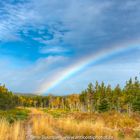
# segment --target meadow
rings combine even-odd
[[[69,136],[73,137],[74,136],[92,136],[97,138],[95,139],[100,139],[101,135],[105,140],[105,137],[107,137],[114,140],[119,140],[123,139],[128,140],[134,140],[140,138],[140,115],[136,113],[131,116],[128,116],[128,114],[124,114],[115,112],[97,113],[85,113],[76,111],[70,112],[66,110],[58,109],[28,108],[24,109],[20,108],[21,109],[17,109],[6,112],[3,112],[7,115],[1,117],[0,122],[1,125],[0,130],[0,140],[27,140],[36,139],[34,140],[41,139],[51,139],[53,135],[54,137],[58,139],[63,139]],[[11,113],[15,117],[15,121],[12,122],[7,119],[8,115],[8,112],[11,117]],[[24,116],[27,116],[23,119],[23,113],[24,114]],[[22,114],[22,115],[16,115],[18,114]],[[28,113],[25,115],[24,113]]]
[[[43,136],[41,135],[49,136],[53,136],[57,135],[62,137],[69,136],[110,136],[110,138],[118,140],[119,139],[127,139],[125,140],[131,139],[140,138],[140,118],[139,114],[134,114],[134,115],[130,117],[126,114],[122,114],[115,112],[109,112],[100,114],[98,113],[92,113],[74,112],[70,112],[62,110],[56,109],[51,109],[49,110],[43,109],[43,112],[45,111],[45,115],[44,112],[43,115],[39,116],[34,116],[32,119],[32,126],[33,134],[37,136]],[[45,122],[47,123],[42,123]]]

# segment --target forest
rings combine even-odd
[[[0,85],[0,109],[3,110],[7,110],[16,107],[20,106],[27,107],[39,107],[46,108],[59,109],[63,109],[72,111],[93,112],[104,112],[114,110],[121,113],[126,112],[130,114],[133,112],[140,112],[140,83],[137,77],[136,76],[133,80],[132,77],[130,80],[126,81],[126,85],[122,88],[118,85],[114,88],[112,88],[110,84],[106,86],[103,81],[100,85],[97,81],[95,84],[89,83],[88,88],[83,91],[79,94],[73,94],[65,96],[57,96],[50,94],[46,96],[29,96],[17,94],[15,94],[8,90],[5,86],[6,85]]]

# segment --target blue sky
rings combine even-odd
[[[124,85],[125,81],[131,77],[139,76],[140,68],[140,17],[140,0],[116,0],[70,0],[38,0],[7,0],[3,1],[1,0],[0,3],[0,83],[6,84],[9,89],[15,92],[40,93],[50,93],[63,95],[73,93],[78,93],[85,88],[89,82],[103,81],[107,84],[109,83],[113,86],[118,83],[122,86]]]

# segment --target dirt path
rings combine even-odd
[[[32,131],[30,123],[27,124],[26,136],[26,140],[34,140],[35,138],[36,137],[32,135]]]
[[[31,114],[30,112],[29,117],[25,125],[26,125],[26,140],[34,140],[35,138],[35,137],[32,133],[31,121],[33,114],[31,110]]]

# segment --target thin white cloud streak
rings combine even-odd
[[[45,54],[50,54],[48,53],[54,54],[52,53],[56,54],[59,54],[69,52],[69,50],[68,49],[56,46],[51,47],[50,45],[48,49],[48,47],[44,47],[40,49],[40,53]]]

